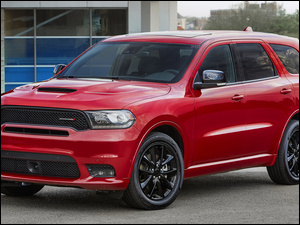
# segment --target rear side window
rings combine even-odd
[[[253,80],[267,78],[275,76],[276,74],[273,63],[271,61],[264,49],[260,44],[254,43],[248,43],[244,44],[236,44],[237,49],[239,53],[241,61],[244,74],[245,80]]]
[[[288,46],[271,44],[272,45],[270,45],[277,55],[288,72],[292,74],[299,74],[299,52],[293,48]]]

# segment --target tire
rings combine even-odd
[[[5,181],[6,185],[2,185],[1,183],[1,193],[2,193],[8,196],[20,197],[23,196],[30,196],[35,194],[41,190],[44,186],[45,185],[30,184],[26,186],[21,186],[21,183],[7,182],[6,183]],[[11,183],[15,185],[13,186],[8,186],[8,184]],[[20,185],[17,185],[18,184]]]
[[[153,132],[146,138],[138,152],[134,166],[130,182],[123,196],[123,200],[129,205],[135,208],[151,210],[158,209],[162,209],[170,205],[176,198],[181,190],[184,176],[184,164],[181,151],[176,142],[169,136],[163,133],[157,132]]]
[[[287,126],[283,136],[281,142],[278,152],[277,158],[274,165],[267,167],[268,173],[272,181],[279,184],[283,184],[290,185],[299,184],[299,120],[291,120]]]

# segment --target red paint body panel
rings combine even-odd
[[[126,81],[108,81],[103,80],[99,82],[99,79],[90,81],[91,80],[75,79],[71,80],[63,79],[53,79],[46,82],[31,84],[25,86],[19,89],[18,88],[12,93],[11,93],[9,98],[5,98],[1,100],[2,104],[9,105],[13,105],[46,107],[69,108],[83,110],[115,109],[121,109],[125,106],[133,102],[153,97],[166,95],[171,88],[165,84],[154,84],[142,82]],[[47,87],[73,88],[78,90],[73,93],[57,93],[39,92],[36,88],[44,88]]]
[[[128,184],[130,177],[128,170],[123,169],[131,166],[134,152],[131,150],[137,148],[137,139],[140,133],[133,127],[125,131],[121,130],[115,130],[111,131],[103,130],[94,130],[78,132],[72,129],[67,129],[70,134],[68,137],[58,137],[37,135],[15,134],[2,132],[6,125],[3,125],[1,129],[2,136],[1,143],[1,150],[18,151],[52,154],[67,155],[75,159],[78,165],[81,175],[79,179],[68,179],[45,177],[40,177],[20,175],[6,173],[2,173],[2,179],[15,177],[19,180],[26,180],[32,182],[37,180],[40,182],[58,185],[77,186],[89,189],[96,189],[107,190],[105,189],[117,190],[124,189]],[[117,176],[114,178],[92,178],[89,174],[85,164],[110,164],[115,168]],[[8,125],[15,127],[22,127],[25,125]],[[31,128],[35,128],[40,126],[27,126]],[[59,128],[62,130],[66,130],[66,128]]]
[[[1,179],[26,182],[40,183],[52,185],[76,186],[88,189],[103,190],[125,190],[128,185],[137,153],[143,141],[150,132],[160,127],[167,126],[173,127],[178,133],[182,142],[185,172],[185,178],[212,173],[255,166],[267,166],[273,164],[277,154],[279,144],[284,130],[289,120],[299,112],[299,75],[292,75],[288,73],[268,43],[289,45],[299,51],[299,44],[296,40],[275,35],[251,32],[232,32],[206,31],[201,35],[196,35],[192,37],[183,37],[171,35],[127,35],[108,38],[103,42],[151,42],[201,45],[182,78],[178,83],[156,83],[133,81],[82,79],[60,79],[53,78],[46,81],[23,86],[1,96],[1,106],[26,106],[81,110],[116,110],[125,109],[131,111],[136,118],[134,125],[128,129],[96,130],[77,131],[71,128],[36,125],[26,125],[27,128],[43,128],[61,130],[70,132],[68,137],[46,136],[4,132],[5,127],[24,127],[24,125],[6,123],[1,125],[1,150],[36,153],[55,154],[70,156],[76,161],[80,171],[80,178],[76,179],[65,178],[43,177],[1,172]],[[249,43],[261,43],[279,73],[279,77],[253,82],[242,82],[227,86],[197,90],[192,89],[193,82],[197,72],[208,51],[215,46],[222,44]],[[108,164],[113,166],[116,172],[116,177],[110,178],[99,178],[91,177],[87,169],[86,164]],[[71,93],[50,93],[37,91],[41,88],[72,88],[78,91]],[[282,89],[290,89],[291,93],[281,94]],[[236,96],[243,96],[239,99],[235,99]]]

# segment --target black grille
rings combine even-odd
[[[87,119],[83,113],[78,111],[59,110],[53,109],[44,108],[22,107],[2,107],[1,112],[1,124],[6,123],[28,124],[39,125],[49,125],[56,126],[71,127],[77,130],[85,130],[90,128],[88,124]]]
[[[23,128],[21,127],[5,127],[3,131],[5,132],[18,133],[26,134],[39,135],[43,135],[60,136],[69,136],[69,133],[67,131],[42,129]]]
[[[23,174],[39,176],[59,177],[64,178],[80,178],[80,173],[78,167],[74,159],[68,156],[53,155],[45,154],[33,153],[17,152],[5,151],[1,151],[1,171],[6,172],[19,174]],[[49,161],[46,160],[48,157]]]

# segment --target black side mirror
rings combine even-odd
[[[64,64],[58,64],[54,67],[53,72],[53,77],[57,75],[66,65]]]
[[[222,86],[226,85],[226,81],[225,74],[223,71],[213,70],[204,70],[202,76],[200,76],[198,72],[196,75],[193,84],[193,89],[197,90],[205,88],[209,88]]]

